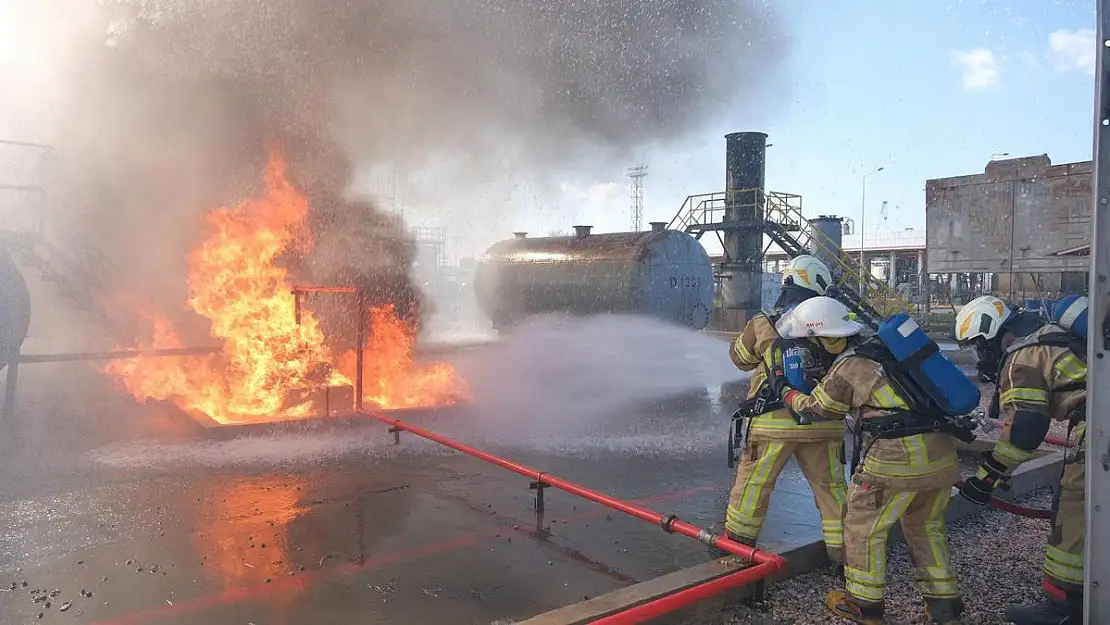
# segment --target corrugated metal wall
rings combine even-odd
[[[983,174],[928,180],[926,185],[927,261],[929,273],[1011,273],[1084,271],[1088,262],[1085,258],[1055,256],[1058,252],[1090,243],[1091,162],[1052,165],[1047,155],[989,162]]]

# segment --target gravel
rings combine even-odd
[[[1003,616],[1006,606],[1015,603],[1030,603],[1040,599],[1041,564],[1048,528],[1048,521],[1025,518],[988,508],[976,516],[965,518],[949,526],[949,544],[966,606],[962,622],[966,625],[1006,623]],[[768,589],[766,602],[755,608],[737,607],[724,618],[732,625],[757,625],[801,623],[848,623],[833,617],[823,608],[826,592],[840,585],[837,579],[827,572],[814,571],[772,586]],[[887,620],[891,623],[927,624],[923,603],[913,584],[913,575],[905,543],[900,540],[888,548]],[[1023,505],[1046,508],[1051,504],[1052,490],[1044,487],[1017,501]]]

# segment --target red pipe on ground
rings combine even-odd
[[[769,562],[753,566],[648,602],[596,620],[591,621],[591,625],[630,625],[639,624],[665,615],[728,591],[762,579],[777,572]]]
[[[615,618],[630,614],[638,620],[598,621],[603,622],[636,623],[682,608],[725,591],[785,570],[786,560],[779,555],[761,551],[685,522],[672,515],[666,515],[607,495],[475,448],[411,424],[360,409],[359,413],[389,425],[397,431],[405,431],[529,478],[539,483],[559,489],[659,526],[669,533],[678,533],[752,562],[756,565],[706,583],[698,585],[606,618]]]

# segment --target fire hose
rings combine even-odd
[[[992,497],[988,505],[993,508],[1027,518],[1044,519],[1050,519],[1052,516],[1052,510],[1023,506],[994,497]],[[953,487],[960,488],[965,484],[962,480],[955,483]]]
[[[591,622],[612,625],[630,625],[644,622],[689,606],[706,599],[784,571],[787,562],[782,556],[756,549],[683,521],[674,515],[666,515],[596,491],[527,466],[497,456],[400,420],[360,409],[358,413],[390,426],[390,432],[397,436],[402,430],[531,479],[537,488],[553,487],[658,526],[668,533],[679,534],[696,540],[753,563],[753,565],[663,597],[658,598]]]

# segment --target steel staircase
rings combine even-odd
[[[748,220],[791,258],[808,253],[815,248],[834,249],[834,243],[823,233],[812,227],[801,211],[801,198],[797,195],[752,189],[736,191],[736,201],[732,208],[739,216],[755,215],[758,207],[763,206],[763,220]],[[890,288],[885,282],[868,275],[862,282],[858,266],[842,254],[836,256],[837,263],[830,268],[835,284],[829,294],[842,302],[872,326],[893,313],[905,312],[915,317],[919,311],[914,304]],[[738,228],[736,221],[725,222],[726,192],[713,193],[688,196],[668,227],[687,232],[699,239],[707,232],[715,232],[723,247],[722,231]],[[862,283],[864,295],[858,288]]]

